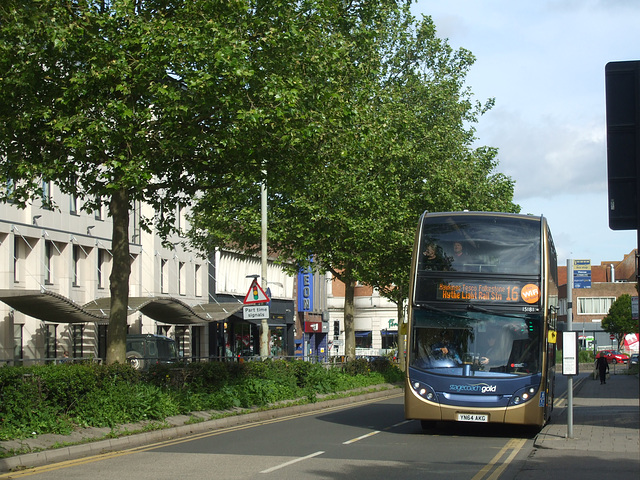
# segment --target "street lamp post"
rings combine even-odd
[[[261,268],[262,286],[265,291],[268,287],[267,282],[267,266],[268,262],[267,253],[267,196],[266,171],[263,171],[265,177],[261,185]],[[263,360],[269,356],[269,335],[268,318],[261,319],[260,332],[260,355]]]

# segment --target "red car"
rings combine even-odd
[[[623,363],[625,364],[629,362],[629,356],[618,351],[614,350],[602,350],[597,353],[596,358],[603,356],[607,359],[607,362],[615,364],[619,363]]]

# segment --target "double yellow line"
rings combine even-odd
[[[498,479],[505,469],[512,461],[525,444],[526,439],[510,439],[504,447],[494,456],[492,460],[479,471],[471,480],[482,480],[480,479],[493,480]],[[505,459],[502,462],[501,459],[507,455]]]

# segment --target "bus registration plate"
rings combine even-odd
[[[486,414],[474,414],[458,413],[457,416],[458,421],[467,422],[488,422],[488,415]]]

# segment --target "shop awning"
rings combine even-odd
[[[0,300],[16,310],[38,319],[54,323],[74,323],[103,322],[108,320],[110,311],[110,297],[103,297],[92,301],[84,305],[80,305],[61,295],[44,289],[38,290],[6,289],[0,291]],[[243,303],[205,303],[192,306],[178,299],[171,297],[130,297],[128,303],[128,315],[139,312],[159,322],[178,325],[200,324],[215,321],[221,321],[232,315],[243,307]]]
[[[57,323],[74,323],[97,322],[108,319],[108,313],[104,315],[97,312],[93,313],[83,310],[82,307],[64,296],[44,289],[38,290],[6,289],[0,291],[0,300],[16,310],[29,316],[45,321]]]
[[[367,337],[372,335],[372,332],[370,331],[357,331],[356,330],[355,335],[356,338],[361,337]]]

